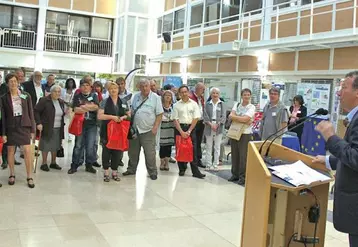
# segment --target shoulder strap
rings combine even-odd
[[[133,121],[135,116],[138,111],[148,99],[148,97],[144,99],[138,107],[134,110],[131,120]]]

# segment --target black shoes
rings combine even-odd
[[[202,168],[206,168],[206,167],[202,162],[200,159],[197,166]]]
[[[157,180],[157,175],[150,175],[150,179],[153,180]]]
[[[236,176],[233,176],[227,180],[230,182],[238,181],[240,178],[237,178]]]
[[[85,171],[91,173],[95,174],[96,172],[97,174],[97,170],[95,169],[91,166],[86,166],[86,167]]]
[[[201,179],[203,179],[207,176],[204,174],[201,173],[193,175],[193,177]]]
[[[40,168],[42,171],[49,172],[50,170],[47,164],[44,164],[40,166]]]
[[[69,174],[73,174],[77,172],[77,169],[73,168],[70,168],[67,173]]]
[[[50,168],[53,169],[58,170],[62,170],[62,167],[55,163],[54,164],[50,164]]]
[[[135,175],[135,173],[128,171],[127,171],[123,173],[123,176]]]
[[[3,163],[1,166],[1,167],[3,170],[7,169],[8,165],[7,163]]]
[[[101,165],[97,162],[96,162],[92,164],[92,166],[97,167],[101,167]]]
[[[15,165],[21,165],[21,162],[15,160]]]
[[[31,178],[27,178],[27,183],[29,188],[34,188],[35,186],[34,182],[33,184],[33,179]]]
[[[8,184],[12,186],[13,185],[15,184],[15,176],[11,175],[12,176],[9,176]]]
[[[179,171],[179,176],[184,176],[185,175],[185,171]]]
[[[122,167],[124,166],[124,164],[122,160],[119,162],[119,166]]]
[[[243,176],[241,177],[240,177],[239,181],[238,179],[238,184],[244,186],[246,181],[244,176]]]

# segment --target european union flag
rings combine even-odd
[[[305,122],[302,136],[301,141],[301,151],[302,153],[314,156],[319,155],[326,155],[325,141],[323,137],[319,132],[315,131],[316,124],[317,125],[323,119],[315,118],[310,118],[309,120]]]

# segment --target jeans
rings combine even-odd
[[[83,128],[82,133],[80,136],[76,136],[75,141],[75,145],[73,151],[71,168],[73,169],[77,169],[82,163],[81,158],[83,157],[83,153],[85,153],[85,160],[86,166],[90,166],[94,164],[97,160],[97,154],[95,148],[95,143],[97,139],[97,126],[95,125],[86,125],[84,124]]]

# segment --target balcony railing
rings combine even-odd
[[[110,40],[98,39],[86,37],[82,37],[81,39],[80,37],[80,54],[93,55],[105,56],[110,57],[112,53],[112,43]]]
[[[45,46],[44,50],[47,51],[68,53],[86,55],[92,55],[110,57],[112,56],[112,41],[108,40],[85,37],[78,38],[80,37],[75,36],[59,34],[47,33],[45,36]]]
[[[3,29],[0,29],[1,45],[1,47],[9,48],[13,48],[24,49],[33,50],[35,49],[36,37],[36,33],[33,31],[22,30],[16,29],[7,28]]]
[[[78,48],[79,40],[77,36],[66,35],[60,34],[51,34],[51,33],[45,35],[45,45],[44,50],[47,51],[59,52],[68,53],[72,53],[77,54],[78,52]]]

